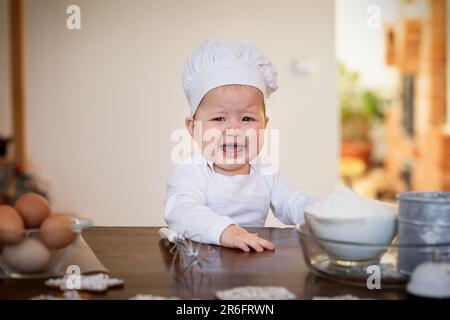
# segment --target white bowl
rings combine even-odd
[[[323,244],[323,247],[328,254],[337,260],[346,261],[363,261],[376,260],[383,254],[384,250],[380,250],[380,247],[375,246],[371,249],[370,245],[389,245],[392,241],[396,234],[397,226],[396,214],[372,217],[356,218],[341,218],[321,217],[306,212],[305,218],[310,227],[313,234],[320,239],[344,242],[339,245],[334,245],[330,243]],[[349,244],[368,244],[368,247],[357,247]],[[345,243],[349,243],[346,247]]]

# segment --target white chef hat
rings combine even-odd
[[[247,41],[243,41],[230,43],[223,43],[216,39],[209,39],[196,48],[191,55],[185,65],[183,75],[183,85],[185,93],[190,105],[191,115],[194,115],[202,99],[210,90],[223,85],[237,84],[253,86],[259,89],[263,94],[264,98],[269,98],[271,93],[277,89],[277,70],[271,61],[267,58],[251,43]]]

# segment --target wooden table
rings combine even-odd
[[[363,298],[388,299],[405,299],[408,295],[402,290],[374,290],[338,284],[318,277],[311,273],[305,265],[295,229],[255,228],[251,230],[274,242],[277,251],[258,253],[245,253],[241,251],[212,246],[209,255],[209,263],[204,266],[201,273],[196,269],[191,273],[176,272],[171,264],[172,258],[169,243],[160,239],[157,227],[95,227],[84,231],[83,236],[101,261],[110,271],[111,275],[125,280],[125,288],[110,290],[104,294],[92,294],[91,299],[127,299],[138,294],[149,294],[165,296],[176,296],[187,298],[213,299],[216,291],[244,285],[273,285],[286,287],[302,299],[310,299],[315,296],[332,296],[350,294]],[[9,280],[0,280],[0,299],[25,299],[52,291],[45,287],[42,280]]]

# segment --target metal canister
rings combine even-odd
[[[399,271],[406,274],[411,274],[415,267],[424,262],[438,261],[450,262],[450,192],[404,192],[397,195],[399,202],[398,229],[399,256],[398,265]]]

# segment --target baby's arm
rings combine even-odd
[[[220,245],[220,234],[229,226],[236,223],[232,219],[226,216],[220,216],[207,207],[205,198],[207,186],[206,178],[202,174],[198,166],[181,164],[174,167],[168,179],[167,194],[165,205],[165,220],[170,228],[196,241],[204,243]]]
[[[264,249],[273,249],[273,244],[253,234],[238,226],[230,217],[219,215],[206,206],[205,194],[208,186],[205,178],[198,167],[194,165],[177,165],[173,170],[168,179],[168,185],[167,196],[165,206],[165,219],[169,227],[174,230],[181,233],[186,233],[187,237],[199,242],[219,245],[232,248],[239,248],[245,251],[249,251],[251,247],[258,252]]]
[[[303,191],[299,189],[285,177],[280,173],[278,172],[274,177],[271,199],[271,205],[274,215],[282,222],[289,225],[294,225],[304,221],[304,211],[305,207],[316,199],[312,194]]]

